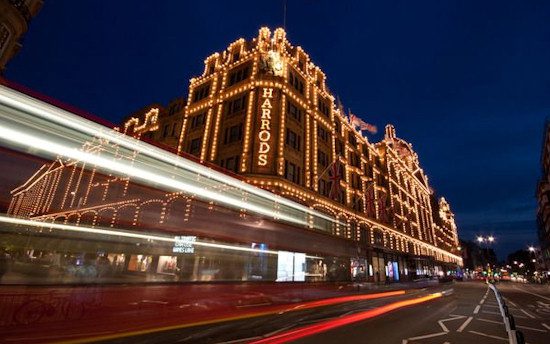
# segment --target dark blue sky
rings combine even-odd
[[[495,234],[499,257],[535,242],[535,189],[538,176],[543,123],[550,110],[550,1],[340,1],[288,0],[287,36],[294,45],[301,45],[327,74],[329,86],[353,112],[382,128],[387,123],[395,124],[398,135],[413,143],[433,187],[451,202],[462,238],[474,238],[476,234]],[[37,91],[114,122],[150,102],[164,102],[186,93],[189,78],[202,73],[204,57],[223,48],[239,37],[253,38],[261,26],[277,27],[282,25],[282,1],[123,1],[109,2],[48,0],[33,22],[18,56],[8,66],[6,77]]]

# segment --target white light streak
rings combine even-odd
[[[220,172],[215,171],[202,165],[183,158],[105,127],[76,115],[0,85],[0,103],[38,117],[50,122],[81,132],[91,137],[102,138],[126,148],[154,158],[184,169],[201,175],[263,198],[331,222],[338,223],[336,219],[285,198],[253,186],[243,181],[228,176]]]
[[[166,188],[174,190],[182,191],[189,194],[196,194],[202,198],[216,201],[237,208],[243,208],[262,215],[272,217],[274,216],[274,210],[259,206],[215,192],[187,183],[140,168],[135,167],[122,160],[108,159],[57,143],[52,141],[0,126],[0,136],[4,140],[20,146],[27,147],[47,152],[53,155],[57,154],[66,157],[95,165],[106,171],[129,176],[150,184],[162,185]],[[304,226],[308,225],[306,221],[280,213],[276,215],[276,218]]]

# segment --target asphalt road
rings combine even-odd
[[[525,339],[527,343],[550,343],[550,286],[528,284],[510,283],[498,285],[498,287],[504,297],[511,312],[514,316],[516,327],[523,332]]]
[[[387,343],[406,344],[421,343],[454,344],[482,342],[483,344],[508,343],[508,338],[494,294],[482,282],[459,282],[435,287],[409,291],[402,295],[371,300],[357,301],[296,311],[274,314],[215,324],[132,335],[108,341],[112,343],[246,343],[262,340],[267,343],[278,336],[285,338],[296,338],[283,336],[302,331],[307,334],[292,343]],[[515,318],[518,329],[524,333],[527,344],[550,343],[550,287],[535,286],[520,284],[498,284],[498,288],[507,300],[508,307]],[[418,300],[445,290],[445,295],[419,304],[403,307],[380,315],[339,326],[343,321],[379,310],[384,307],[409,300]]]

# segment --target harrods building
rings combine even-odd
[[[125,133],[156,141],[169,146],[181,155],[193,156],[202,162],[214,164],[229,172],[243,176],[247,182],[276,193],[336,218],[345,224],[331,229],[333,235],[344,238],[356,244],[360,253],[377,265],[397,259],[409,259],[418,267],[432,267],[442,263],[461,265],[456,224],[448,202],[443,197],[437,198],[411,144],[398,137],[392,124],[386,126],[383,140],[373,143],[353,126],[327,86],[326,76],[301,47],[291,45],[281,27],[272,32],[266,27],[260,29],[257,37],[251,40],[239,39],[229,45],[225,51],[213,54],[205,59],[203,74],[190,80],[187,100],[176,99],[165,108],[158,105],[150,106],[129,117],[122,129]]]
[[[398,137],[393,125],[386,125],[382,141],[372,142],[359,131],[328,88],[325,75],[302,48],[291,45],[283,29],[261,28],[257,37],[251,40],[239,39],[228,46],[226,50],[206,58],[202,75],[191,79],[187,98],[177,98],[167,105],[151,104],[129,115],[118,130],[135,137],[311,208],[337,221],[323,221],[314,216],[306,227],[283,225],[257,225],[245,214],[238,214],[236,219],[227,211],[214,213],[214,204],[203,204],[192,195],[185,195],[180,192],[158,192],[134,183],[130,179],[106,175],[79,161],[59,159],[45,165],[13,192],[9,214],[39,221],[105,227],[151,229],[182,235],[196,235],[204,239],[280,249],[279,260],[283,259],[283,251],[299,252],[304,262],[302,281],[337,280],[353,279],[375,281],[412,279],[416,276],[449,273],[462,265],[458,244],[457,228],[449,203],[433,191],[411,144]],[[170,252],[162,253],[152,246],[146,255],[144,247],[126,247],[123,256],[120,246],[103,249],[107,256],[121,261],[126,270],[150,271],[149,264],[160,266],[169,260],[180,272],[179,280],[235,280],[280,279],[276,272],[278,263],[265,260],[260,253],[248,258],[202,249],[190,255],[174,255]],[[81,149],[99,155],[119,149],[112,143],[94,139]],[[212,271],[239,271],[230,276],[214,276]],[[93,255],[97,248],[91,246],[87,249]]]

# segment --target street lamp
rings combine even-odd
[[[484,239],[482,236],[478,236],[477,239],[478,242],[481,243],[485,240]]]
[[[529,246],[528,249],[529,251],[534,253],[535,251],[535,247],[531,246]]]
[[[487,239],[490,243],[494,242],[495,238],[492,236],[488,236]]]

